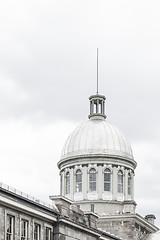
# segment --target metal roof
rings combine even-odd
[[[133,155],[131,147],[129,143],[126,139],[121,131],[114,126],[112,125],[104,119],[99,117],[95,117],[77,127],[71,134],[66,141],[65,145],[64,145],[61,156],[61,160],[63,160],[74,157],[90,155],[99,155],[125,157],[123,158],[133,159]]]

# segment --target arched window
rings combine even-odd
[[[80,169],[76,171],[76,192],[82,192],[82,173]]]
[[[118,191],[119,193],[123,193],[123,173],[120,169],[118,172]]]
[[[105,169],[104,172],[104,191],[110,191],[111,189],[111,173],[110,169]]]
[[[70,192],[70,173],[68,171],[66,174],[66,194],[69,194]]]
[[[92,191],[96,191],[96,170],[93,168],[91,168],[89,172],[89,190]]]
[[[131,195],[131,176],[129,172],[128,177],[128,195]]]

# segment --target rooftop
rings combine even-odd
[[[53,205],[50,204],[40,200],[30,195],[23,192],[12,187],[1,182],[0,183],[0,190],[2,190],[2,189],[7,191],[8,192],[9,192],[22,198],[30,201],[35,203],[36,204],[40,205],[53,210],[55,209]]]

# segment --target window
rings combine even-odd
[[[110,191],[111,189],[111,173],[110,169],[105,169],[104,174],[104,191]]]
[[[120,169],[120,171],[118,171],[118,191],[119,193],[123,193],[123,173]]]
[[[22,220],[21,223],[21,240],[27,240],[28,232],[28,222],[24,220]]]
[[[76,173],[76,192],[82,192],[82,174],[81,170],[77,170]]]
[[[131,176],[132,175],[128,174],[128,195],[131,195]]]
[[[45,240],[51,240],[51,229],[47,227],[46,226],[45,233]]]
[[[36,224],[34,224],[34,240],[40,240],[40,225]]]
[[[13,240],[14,232],[14,217],[9,215],[7,215],[7,221],[6,236],[6,240]]]
[[[70,175],[68,171],[66,174],[66,194],[69,194],[70,192]]]
[[[92,191],[96,191],[96,170],[93,168],[91,168],[89,172],[89,190]]]
[[[91,204],[91,212],[94,212],[94,204]]]

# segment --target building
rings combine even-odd
[[[158,230],[154,225],[155,215],[148,215],[144,218],[138,214],[135,213],[136,205],[134,198],[134,172],[137,164],[133,157],[131,146],[121,131],[106,121],[105,108],[105,96],[97,94],[90,96],[90,108],[89,121],[83,123],[75,129],[67,139],[63,149],[60,161],[57,163],[60,170],[61,182],[61,195],[71,201],[71,205],[77,206],[85,212],[93,212],[98,215],[97,224],[98,229],[112,233],[124,239],[145,239]],[[58,201],[58,197],[51,197],[55,202]]]
[[[29,196],[3,185],[0,186],[0,240],[25,240],[29,239],[38,240],[66,240],[81,239],[88,240],[105,239],[126,240],[131,239],[135,240],[142,239],[149,239],[158,229],[154,224],[155,215],[150,214],[144,218],[135,212],[136,206],[134,199],[134,172],[137,165],[133,157],[131,146],[124,136],[122,132],[106,121],[105,108],[105,96],[97,94],[90,97],[90,108],[89,121],[82,124],[71,133],[66,142],[63,149],[60,161],[58,163],[60,174],[61,187],[59,196],[51,196],[50,198],[53,202],[53,206],[49,206]]]
[[[71,240],[84,238],[82,239],[87,240],[119,240],[121,239],[105,232],[98,230],[96,226],[96,222],[97,216],[91,213],[85,214],[79,209],[74,207],[68,208],[68,202],[62,199],[57,205],[59,210],[58,210],[51,205],[49,205],[17,190],[3,184],[0,184],[0,240]]]

